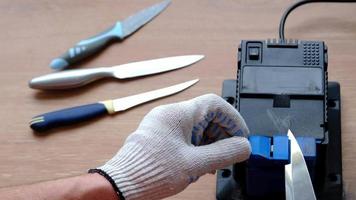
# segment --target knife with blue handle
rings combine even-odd
[[[98,52],[106,47],[110,42],[117,40],[122,40],[133,33],[145,24],[151,20],[161,12],[170,4],[170,0],[166,0],[162,2],[140,11],[124,20],[122,22],[118,21],[115,25],[111,27],[107,30],[95,36],[85,40],[81,41],[71,48],[65,53],[60,57],[53,60],[50,65],[53,69],[58,70],[64,69],[69,66],[82,60]]]
[[[39,132],[62,126],[70,125],[81,122],[98,117],[104,115],[109,114],[113,114],[120,111],[123,111],[146,102],[148,102],[160,98],[164,97],[169,96],[182,91],[190,87],[199,81],[198,79],[193,80],[182,83],[168,87],[147,92],[135,95],[117,99],[104,101],[60,110],[47,113],[33,117],[30,123],[30,127],[35,131]]]
[[[110,110],[106,107],[106,102],[99,102],[101,103],[96,103],[79,106],[51,112],[41,115],[35,117],[30,121],[30,125],[33,130],[38,131],[44,131],[53,128],[57,126],[69,125],[78,122],[84,121],[109,113]]]

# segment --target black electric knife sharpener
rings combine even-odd
[[[312,167],[308,166],[309,172],[313,174],[312,180],[315,192],[318,200],[339,200],[343,199],[341,145],[340,85],[336,82],[329,82],[327,73],[328,59],[327,48],[323,41],[283,40],[271,40],[261,41],[247,40],[241,42],[238,51],[238,73],[236,80],[227,80],[223,81],[222,96],[239,111],[244,118],[250,130],[250,135],[254,136],[258,135],[270,137],[286,134],[289,128],[296,137],[303,137],[314,138],[316,151],[315,161]],[[216,199],[224,200],[285,199],[285,187],[273,188],[275,185],[284,186],[284,172],[274,175],[268,174],[268,169],[261,168],[257,174],[252,171],[248,161],[218,170],[217,177]],[[251,184],[253,178],[256,184]],[[270,180],[265,179],[269,176]]]

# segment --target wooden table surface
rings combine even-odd
[[[175,0],[161,15],[123,42],[112,45],[96,57],[77,66],[77,68],[90,68],[100,66],[108,66],[161,57],[190,54],[203,54],[207,57],[202,61],[188,68],[153,76],[127,81],[119,81],[112,79],[100,81],[83,88],[65,91],[43,92],[29,89],[27,83],[31,78],[52,72],[48,65],[52,58],[60,55],[79,40],[95,34],[111,25],[116,21],[155,3],[160,0],[109,0],[105,1],[67,0],[62,1],[42,0],[1,0],[0,5],[0,63],[0,131],[0,187],[23,184],[83,174],[88,169],[100,165],[113,156],[123,143],[126,137],[135,129],[142,118],[149,110],[158,105],[185,100],[207,93],[221,93],[222,80],[236,78],[236,54],[239,41],[243,39],[264,39],[277,37],[277,29],[282,12],[293,1],[269,0],[232,1],[228,0]],[[342,114],[343,164],[345,189],[348,199],[356,199],[356,174],[355,170],[356,148],[356,136],[354,132],[356,128],[356,17],[355,13],[356,5],[338,4],[316,4],[305,6],[296,10],[287,21],[286,38],[325,40],[329,48],[329,80],[340,81],[342,89]],[[149,103],[112,117],[105,117],[93,122],[56,130],[41,136],[34,134],[27,124],[32,116],[56,109],[134,94],[190,80],[199,77],[201,81],[193,87],[179,94]],[[215,175],[206,175],[179,194],[168,199],[215,199]]]

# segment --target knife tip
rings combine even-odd
[[[204,55],[197,55],[200,59],[200,60],[204,58],[206,56]]]
[[[196,54],[192,55],[186,55],[181,57],[185,57],[186,60],[190,60],[191,64],[195,63],[201,60],[206,56],[203,55]]]
[[[199,82],[199,79],[192,79],[194,80],[187,81],[180,84],[179,84],[181,87],[180,91],[182,91],[193,86],[194,85],[198,82]]]
[[[198,81],[199,83],[199,79],[193,79],[195,80],[191,80],[186,82],[187,84],[192,86],[193,85],[197,83]]]
[[[53,62],[50,63],[50,67],[55,70],[61,70],[65,68],[69,65],[68,62],[61,58],[57,58],[51,61]]]

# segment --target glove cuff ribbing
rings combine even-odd
[[[112,186],[114,190],[117,195],[119,200],[125,200],[125,199],[122,193],[118,187],[116,185],[114,180],[104,171],[100,169],[91,169],[87,172],[90,173],[97,173],[101,175],[106,179],[107,179],[107,180]]]
[[[142,150],[140,146],[134,145],[119,152],[118,159],[113,159],[109,161],[104,165],[98,168],[100,170],[104,172],[113,180],[117,188],[122,192],[122,196],[127,200],[161,199],[161,198],[169,196],[172,192],[171,190],[176,190],[177,188],[171,188],[168,179],[172,174],[169,169],[173,167],[168,164],[165,166],[159,165],[157,161],[161,159],[161,155],[157,155],[153,152],[148,153]]]

